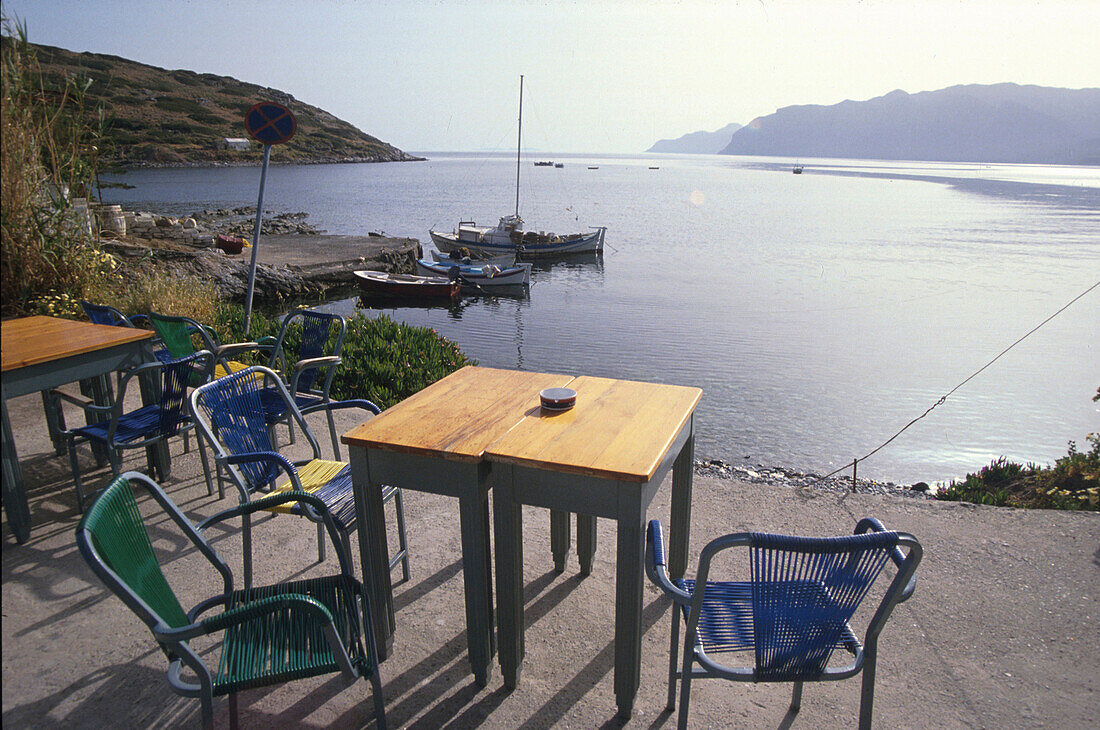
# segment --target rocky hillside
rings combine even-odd
[[[864,102],[846,101],[830,106],[811,105],[786,107],[770,115],[759,117],[735,133],[721,153],[741,155],[774,155],[806,158],[821,157],[974,162],[1069,164],[1100,165],[1100,88],[1068,89],[1008,84],[956,86],[935,91],[910,94],[899,90]]]
[[[260,159],[263,145],[253,142],[249,151],[218,149],[224,138],[247,138],[243,121],[245,112],[258,101],[273,101],[287,106],[296,117],[297,133],[288,143],[279,146],[273,159],[282,162],[365,162],[419,160],[318,108],[299,101],[286,92],[240,81],[231,77],[180,70],[166,70],[110,55],[74,52],[49,46],[34,45],[47,93],[61,87],[64,77],[88,78],[89,108],[102,104],[109,123],[103,151],[107,161],[127,165],[183,165],[256,162]]]
[[[648,152],[663,153],[684,153],[713,154],[718,153],[729,144],[732,136],[742,126],[736,123],[731,123],[720,129],[713,132],[699,131],[687,134],[675,139],[661,139],[646,151]]]

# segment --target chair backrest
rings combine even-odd
[[[105,305],[94,304],[85,300],[81,300],[80,304],[85,314],[92,323],[106,325],[128,327],[134,327],[128,318],[115,308]]]
[[[295,362],[329,355],[340,356],[346,332],[346,320],[340,315],[308,309],[303,309],[288,314],[283,320],[271,361],[271,367],[280,366],[286,373],[288,364],[287,353],[287,334],[290,327],[296,320],[301,320],[301,332]],[[297,382],[297,392],[307,392],[311,390],[321,372],[321,369],[308,369],[303,371]],[[326,351],[335,324],[338,330],[331,352]]]
[[[158,430],[163,436],[171,436],[177,433],[187,414],[185,407],[188,385],[195,382],[203,382],[213,370],[214,362],[213,354],[204,350],[182,358],[175,359],[161,364],[162,373]]]
[[[202,326],[194,320],[186,317],[165,315],[154,312],[150,312],[148,316],[151,324],[163,342],[166,348],[174,358],[180,358],[188,356],[196,351],[192,339],[192,334],[197,332],[203,340],[205,348],[213,350],[216,343]]]
[[[759,680],[787,681],[810,680],[822,675],[834,649],[851,640],[848,623],[899,543],[896,532],[876,532],[841,537],[809,538],[753,533],[750,539],[750,563],[756,675]]]
[[[268,452],[275,451],[267,426],[263,401],[261,394],[265,389],[265,382],[270,383],[286,402],[288,410],[297,421],[315,453],[319,456],[319,447],[278,376],[268,368],[253,366],[215,380],[196,389],[191,396],[191,407],[199,428],[226,457],[254,452]],[[268,462],[236,464],[246,479],[248,488],[254,490],[270,483],[280,474],[278,467]]]
[[[81,554],[92,569],[116,595],[152,629],[160,623],[173,628],[184,626],[189,623],[183,608],[166,580],[135,499],[130,480],[141,476],[130,473],[116,478],[101,494],[81,519],[76,531],[76,540]]]

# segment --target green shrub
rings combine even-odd
[[[1001,457],[976,473],[968,474],[962,482],[953,481],[947,488],[936,495],[939,500],[960,501],[999,506],[1100,511],[1100,434],[1093,433],[1086,435],[1091,447],[1087,453],[1078,452],[1075,442],[1070,441],[1067,455],[1058,459],[1053,467],[1040,467],[1032,464],[1024,466]]]
[[[342,361],[334,377],[331,394],[334,399],[368,399],[384,409],[397,403],[459,368],[478,363],[467,358],[456,345],[431,329],[397,323],[385,315],[369,319],[361,313],[348,319]],[[221,305],[215,315],[212,325],[224,342],[255,340],[266,335],[278,335],[279,320],[253,310],[250,332],[246,339],[243,332],[243,308],[238,305]],[[288,350],[296,351],[300,340],[300,325],[294,324],[287,333]]]

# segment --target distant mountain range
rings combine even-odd
[[[912,95],[900,90],[863,102],[845,101],[831,106],[811,105],[785,107],[770,115],[759,117],[735,132],[721,154],[779,156],[802,158],[821,157],[973,162],[1072,164],[1100,164],[1100,88],[1068,89],[1002,83],[994,85],[965,85]]]
[[[111,55],[78,53],[59,48],[31,44],[42,72],[46,94],[58,94],[67,76],[88,80],[87,100],[89,108],[103,107],[108,123],[101,149],[107,161],[127,165],[154,165],[167,166],[259,162],[262,145],[254,141],[247,152],[224,149],[223,139],[248,137],[244,125],[244,113],[256,102],[271,101],[286,105],[296,117],[296,132],[292,139],[277,148],[274,158],[281,162],[405,161],[417,159],[319,108],[303,103],[284,91],[243,82],[230,77],[184,70],[167,70]]]
[[[646,152],[713,154],[718,153],[729,144],[734,133],[741,128],[741,124],[731,123],[720,129],[713,132],[699,131],[686,134],[676,139],[661,139]]]

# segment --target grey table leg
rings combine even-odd
[[[2,484],[3,504],[10,528],[18,543],[24,543],[29,539],[30,525],[29,508],[21,477],[21,471],[11,429],[5,397],[2,404]]]
[[[505,687],[512,690],[517,686],[524,655],[522,521],[521,507],[515,499],[512,470],[508,465],[493,464],[493,513],[496,544],[497,594],[497,613],[499,656]]]
[[[108,406],[112,404],[106,375],[101,375],[93,378],[84,379],[79,382],[81,393],[92,400],[96,406]],[[98,468],[102,467],[109,459],[107,451],[109,447],[98,441],[91,441],[91,448]],[[111,417],[107,414],[85,411],[85,422],[89,425],[107,420]]]
[[[364,606],[368,608],[373,622],[379,660],[385,660],[392,653],[393,637],[395,626],[391,579],[389,567],[389,550],[386,538],[386,526],[380,485],[371,481],[366,449],[359,447],[348,447],[359,533],[360,563],[363,574]]]
[[[570,513],[560,510],[550,509],[550,518],[551,549],[555,570],[559,574],[565,571],[571,541],[570,526]]]
[[[641,505],[623,506],[624,513],[618,518],[615,635],[615,663],[614,686],[620,719],[629,719],[632,714],[635,696],[640,682],[641,623],[643,583],[644,530],[645,514]]]
[[[65,423],[64,414],[59,403],[53,403],[48,389],[40,392],[47,424],[47,429],[57,457],[66,454],[66,442],[62,433],[65,429]]]
[[[145,448],[150,472],[156,472],[159,480],[164,481],[170,477],[171,471],[170,465],[171,461],[166,438]],[[143,406],[161,403],[161,381],[159,376],[151,372],[141,374],[138,378],[141,397]],[[150,343],[143,343],[142,348],[142,362],[156,362]]]
[[[477,685],[482,688],[487,685],[491,672],[491,660],[494,652],[491,574],[491,556],[489,539],[488,494],[478,488],[471,493],[460,497],[460,523],[462,547],[468,651],[471,665]]]
[[[591,574],[593,561],[596,548],[596,517],[584,514],[577,514],[577,549],[581,576],[587,576]]]
[[[693,432],[688,437],[673,465],[670,526],[670,545],[669,574],[672,579],[682,578],[686,570],[690,528],[691,514],[694,443]],[[688,428],[694,427],[690,423]]]

